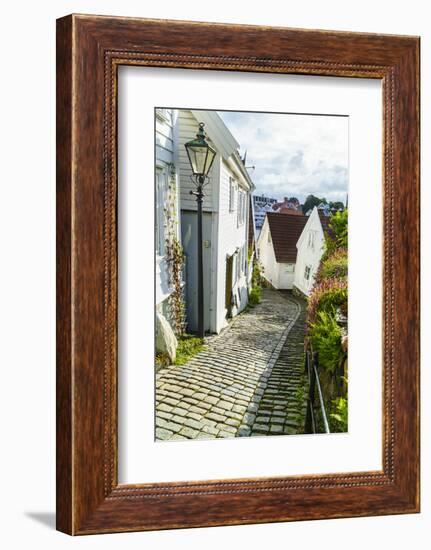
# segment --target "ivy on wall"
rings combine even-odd
[[[184,253],[178,238],[178,225],[179,223],[177,214],[178,208],[178,192],[175,171],[175,167],[172,163],[170,166],[170,174],[168,180],[168,188],[165,197],[164,209],[165,217],[165,249],[168,268],[169,285],[173,290],[168,300],[169,304],[169,319],[173,329],[177,336],[181,336],[185,334],[186,328],[186,318],[183,287],[183,283]]]

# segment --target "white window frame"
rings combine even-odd
[[[315,235],[314,231],[309,231],[308,236],[308,247],[314,250],[315,242]]]
[[[246,197],[246,193],[238,187],[238,208],[237,206],[238,214],[237,222],[238,227],[244,224],[245,222],[245,209]]]
[[[311,270],[311,266],[307,265],[305,266],[304,275],[304,279],[308,281],[310,280]]]
[[[295,264],[287,264],[286,271],[288,273],[294,273],[295,269]]]

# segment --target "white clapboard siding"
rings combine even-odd
[[[315,277],[319,267],[321,258],[325,248],[325,241],[323,228],[319,217],[317,208],[315,207],[310,215],[297,244],[298,249],[294,283],[297,288],[303,293],[308,296],[313,288]],[[308,280],[305,276],[306,267],[310,268]],[[310,238],[310,233],[314,234],[312,240]]]
[[[190,177],[192,173],[190,165],[185,147],[185,143],[195,138],[199,128],[199,122],[190,111],[183,110],[179,110],[177,123],[178,127],[178,165],[180,181],[180,204],[182,210],[196,210],[196,197],[189,192],[195,190],[195,186]],[[214,188],[217,184],[217,157],[209,174],[209,182],[204,189],[205,197],[204,195],[203,210],[215,212],[217,208],[215,197]],[[209,135],[207,140],[211,143]]]
[[[237,187],[234,196],[235,198],[233,211],[229,210],[230,178],[235,178],[233,173],[225,161],[221,161],[220,172],[219,211],[217,265],[217,280],[219,285],[219,289],[217,293],[217,332],[221,329],[225,323],[225,297],[226,263],[227,256],[231,256],[238,249],[244,248],[246,258],[248,249],[247,236],[248,238],[247,210],[249,202],[248,195],[246,193],[246,208],[244,221],[238,226],[238,202]],[[239,298],[238,304],[239,308],[234,308],[233,315],[235,315],[245,307],[248,299],[247,292],[247,275],[245,270],[234,284],[233,291],[237,293]],[[236,262],[239,256],[237,255]]]
[[[172,169],[175,162],[174,139],[174,122],[173,111],[170,109],[157,109],[155,115],[155,142],[156,168],[166,175],[166,187],[168,183],[168,178],[172,177],[173,171]],[[155,272],[156,284],[156,305],[159,306],[169,297],[173,290],[169,285],[168,268],[166,257],[156,257],[156,268]],[[176,218],[179,219],[178,212]],[[179,236],[179,227],[177,230]]]
[[[158,165],[169,164],[174,162],[174,152],[173,129],[172,111],[167,109],[157,110],[155,118],[155,127],[156,163]]]
[[[269,227],[268,219],[265,217],[262,229],[257,242],[259,260],[263,268],[263,275],[266,280],[272,284],[275,288],[279,288],[279,265],[276,259]]]

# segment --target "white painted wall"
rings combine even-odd
[[[227,257],[233,255],[237,249],[245,249],[245,255],[240,272],[239,278],[235,281],[236,263],[240,257],[239,252],[236,256],[234,264],[234,283],[233,290],[237,297],[238,305],[231,310],[233,316],[240,312],[248,303],[247,284],[247,273],[246,264],[248,244],[248,219],[249,199],[248,192],[242,182],[234,173],[226,161],[222,159],[220,163],[219,212],[217,257],[217,282],[218,286],[216,304],[216,314],[215,331],[219,332],[227,323],[226,319],[225,296],[226,264]],[[245,192],[246,209],[243,223],[238,224],[238,188]],[[230,177],[234,180],[236,188],[234,195],[234,202],[232,212],[229,208],[230,184]]]
[[[174,162],[174,140],[173,131],[175,112],[171,109],[163,109],[155,109],[155,129],[156,151],[156,164],[166,164]]]
[[[313,286],[316,273],[319,266],[321,257],[324,251],[324,233],[316,207],[314,207],[302,232],[297,244],[298,250],[294,281],[294,285],[303,293],[308,296]],[[307,265],[310,269],[310,275],[307,281],[305,274]]]
[[[165,192],[167,192],[168,183],[170,178],[174,178],[178,186],[178,178],[175,167],[176,155],[174,141],[174,127],[176,123],[177,116],[177,112],[171,109],[163,109],[155,109],[155,170],[156,186],[158,176],[165,182]],[[160,255],[156,255],[155,272],[156,306],[160,306],[170,295],[173,291],[169,284],[169,280],[168,269],[166,259],[164,254]],[[176,209],[177,237],[180,235],[179,224],[179,198],[177,198]],[[149,187],[149,194],[155,192]]]
[[[289,263],[278,263],[278,284],[277,289],[286,289],[291,290],[293,287],[296,267],[295,264]]]
[[[224,159],[211,137],[211,130],[208,123],[206,128],[207,138],[218,152],[211,168],[208,182],[204,189],[205,196],[203,206],[204,211],[212,213],[211,250],[211,264],[208,270],[210,281],[210,331],[218,333],[227,324],[225,302],[226,258],[234,254],[237,249],[245,249],[245,259],[247,255],[249,190],[240,169],[236,166],[237,160],[233,154]],[[189,192],[195,188],[190,178],[191,170],[184,144],[195,137],[198,131],[200,119],[196,118],[194,113],[188,110],[178,110],[178,149],[180,184],[180,207],[182,211],[196,211],[196,199]],[[233,317],[242,310],[248,302],[247,283],[247,269],[241,269],[239,278],[235,281],[233,290],[237,297],[237,306],[233,307],[232,313]],[[243,223],[238,224],[238,188],[246,193],[245,198],[245,214]],[[230,177],[235,181],[236,189],[234,196],[234,206],[232,212],[229,207],[230,187]],[[217,129],[217,140],[223,139],[222,130],[226,131],[223,122]],[[231,141],[231,136],[226,136],[226,142]]]
[[[257,242],[258,254],[260,263],[263,268],[262,276],[276,288],[279,288],[279,270],[273,247],[272,239],[270,233],[268,220],[266,216]]]

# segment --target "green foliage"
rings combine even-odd
[[[255,260],[254,265],[253,263],[252,282],[252,286],[253,288],[261,285],[262,281],[262,274],[263,268],[258,260]]]
[[[253,307],[260,303],[261,301],[262,294],[262,290],[260,286],[256,286],[250,291],[249,298],[249,302],[248,302],[251,307]]]
[[[200,338],[194,336],[189,334],[185,334],[179,338],[177,352],[176,356],[175,365],[182,365],[186,364],[188,360],[197,354],[205,349],[205,346]]]
[[[326,235],[326,252],[325,257],[327,257],[335,251],[336,249],[343,248],[347,249],[348,243],[348,211],[346,208],[345,210],[336,212],[335,214],[331,214],[329,221],[330,233]]]
[[[308,300],[307,315],[309,327],[316,321],[319,312],[323,312],[330,313],[338,307],[342,307],[345,311],[347,307],[348,291],[346,278],[328,278],[323,279],[314,286],[311,294]]]
[[[348,256],[347,252],[348,238],[348,209],[331,214],[329,221],[330,230],[325,236],[326,247],[307,306],[307,339],[311,344],[313,351],[317,352],[320,372],[320,380],[326,403],[328,403],[328,421],[331,432],[347,432],[347,382],[343,376],[346,367],[347,351],[343,351],[342,342],[346,332],[339,322],[339,312],[347,316],[348,286],[347,280],[348,272]]]
[[[339,397],[331,401],[330,412],[328,421],[330,426],[330,431],[333,433],[344,433],[348,431],[348,403],[347,398]]]
[[[332,202],[329,202],[329,204],[330,208],[334,208],[338,210],[344,210],[345,206],[344,205],[341,201],[336,201]]]
[[[261,273],[262,273],[262,267],[258,261],[256,260],[253,265],[253,268],[251,284],[252,287],[249,293],[249,297],[247,309],[243,311],[247,311],[249,307],[254,307],[261,302],[262,294],[262,287],[261,287],[263,280]]]
[[[341,346],[342,336],[342,331],[336,320],[334,307],[330,312],[320,310],[317,314],[316,320],[309,328],[309,340],[312,345],[313,351],[318,352],[319,366],[331,373],[335,373],[344,360],[346,355]]]
[[[182,285],[182,272],[184,265],[184,252],[176,236],[171,236],[166,242],[166,255],[168,260],[169,270],[169,278],[173,291],[169,298],[169,303],[171,310],[172,317],[171,321],[175,332],[177,336],[181,336],[185,334],[186,326],[186,313]]]
[[[155,358],[155,362],[156,368],[157,369],[171,365],[170,364],[170,359],[168,354],[166,353],[157,353]]]
[[[348,274],[348,261],[347,250],[344,248],[340,248],[335,250],[332,254],[322,261],[316,278],[317,282],[325,279],[338,278],[346,278]]]
[[[326,204],[327,203],[326,198],[319,198],[311,194],[307,196],[305,201],[302,207],[303,214],[306,214],[307,211],[311,209],[315,206],[317,206],[322,203]]]

